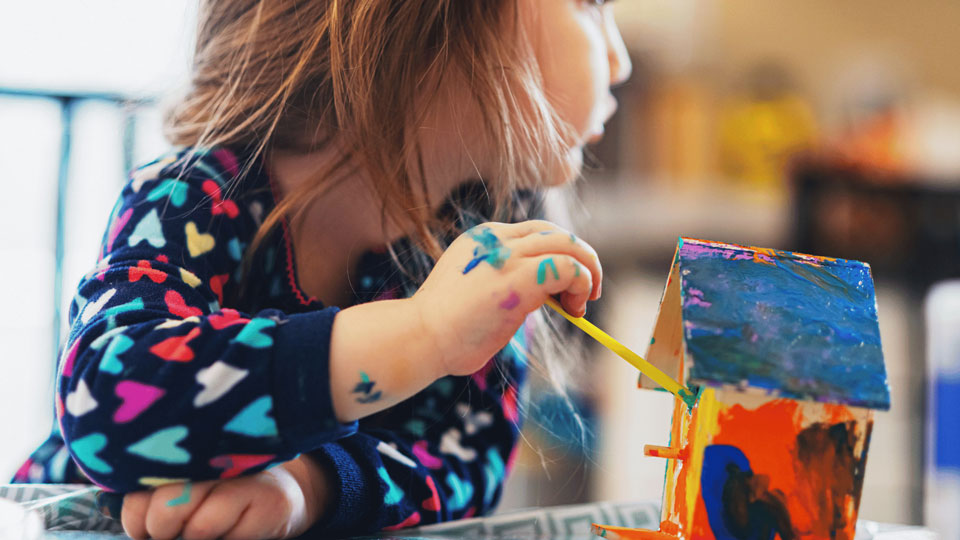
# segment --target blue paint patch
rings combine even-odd
[[[166,504],[167,507],[173,507],[178,506],[189,503],[191,498],[191,494],[192,486],[191,482],[185,482],[181,495],[173,499],[168,500]]]
[[[547,276],[546,272],[549,267],[555,280],[559,280],[559,276],[557,268],[552,257],[548,257],[539,263],[537,275],[537,283],[542,285],[545,281]]]
[[[743,385],[773,391],[785,397],[888,409],[890,400],[881,347],[873,281],[868,264],[840,259],[822,259],[786,252],[753,249],[686,239],[678,250],[681,278],[682,316],[686,349],[691,361],[690,380],[694,383]]]
[[[501,269],[511,254],[511,250],[503,245],[497,236],[493,234],[489,227],[481,227],[468,230],[467,233],[471,238],[479,244],[475,249],[473,253],[474,258],[467,264],[462,273],[467,274],[482,262],[486,262],[497,269]]]
[[[701,478],[701,494],[708,516],[708,521],[715,538],[719,540],[738,540],[727,527],[724,517],[724,490],[730,475],[730,469],[734,468],[742,473],[752,473],[749,461],[742,451],[734,446],[722,445],[711,445],[705,448]]]

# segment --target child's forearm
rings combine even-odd
[[[424,330],[420,315],[411,299],[380,301],[354,306],[339,312],[333,324],[329,359],[331,391],[334,409],[338,420],[345,423],[367,416],[388,408],[412,396],[444,375],[438,347]]]

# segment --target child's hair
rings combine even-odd
[[[491,219],[502,220],[517,215],[516,192],[520,186],[537,186],[542,173],[565,154],[564,140],[570,140],[567,127],[547,101],[529,37],[524,34],[517,0],[203,0],[190,88],[167,116],[167,136],[174,144],[205,148],[222,145],[245,148],[251,160],[272,150],[312,151],[334,142],[344,153],[329,169],[316,172],[315,180],[285,197],[265,219],[250,252],[286,217],[295,227],[304,211],[350,166],[364,169],[382,206],[383,223],[401,227],[427,258],[436,259],[445,247],[443,240],[457,229],[454,217],[438,218],[427,194],[422,151],[415,136],[427,110],[449,91],[447,83],[459,77],[471,95],[459,97],[480,111],[485,138],[493,144],[499,159],[495,182],[486,183]],[[546,371],[560,389],[562,370],[550,367]],[[454,126],[463,132],[478,126]],[[540,337],[534,342],[554,342]]]

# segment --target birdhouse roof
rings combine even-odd
[[[676,372],[684,368],[687,383],[734,387],[746,391],[753,389],[785,397],[882,409],[889,409],[890,400],[878,326],[875,289],[868,263],[693,239],[681,238],[647,358],[668,369],[672,352]],[[669,343],[656,346],[658,335]],[[679,309],[663,305],[679,302]],[[670,330],[678,322],[680,329]]]

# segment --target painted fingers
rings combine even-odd
[[[274,470],[261,472],[255,475],[219,481],[167,484],[150,491],[131,493],[124,497],[121,519],[125,532],[134,539],[172,539],[181,537],[186,540],[201,539],[282,538],[304,529],[304,504],[297,483],[282,466]]]
[[[599,298],[601,292],[602,270],[596,251],[590,245],[578,238],[573,234],[556,226],[546,229],[541,229],[534,233],[517,239],[510,244],[511,248],[518,256],[532,258],[547,256],[564,255],[570,258],[579,265],[579,271],[576,265],[572,265],[574,273],[581,273],[584,269],[589,271],[591,287],[587,299],[592,300]]]
[[[216,481],[195,483],[177,483],[162,485],[153,490],[131,493],[124,496],[121,517],[121,521],[127,534],[137,540],[148,538],[161,539],[172,539],[180,536],[182,529],[196,509],[204,500]]]
[[[560,302],[569,313],[580,316],[585,313],[587,301],[599,298],[601,291],[602,269],[595,251],[591,246],[571,233],[549,222],[534,220],[515,224],[488,223],[470,229],[467,234],[475,243],[472,258],[464,264],[463,273],[468,274],[482,264],[486,264],[510,277],[513,283],[509,295],[501,303],[500,308],[523,306],[527,311],[534,309],[543,303],[546,295],[560,295]],[[516,268],[525,282],[517,283],[513,273]],[[531,294],[534,290],[541,294]]]
[[[560,295],[560,301],[566,311],[575,316],[583,316],[586,311],[586,303],[594,292],[592,272],[571,255],[548,255],[528,259],[525,273],[528,279],[534,277],[543,294],[537,298],[537,305],[541,304],[546,300],[546,296]]]

